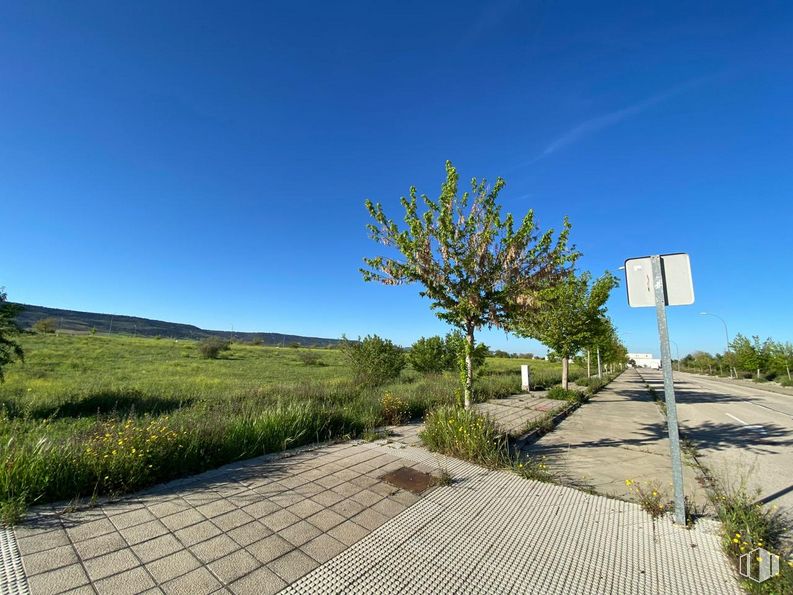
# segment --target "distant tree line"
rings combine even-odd
[[[712,354],[704,351],[696,351],[687,355],[681,359],[681,365],[703,373],[753,378],[758,381],[779,380],[783,384],[793,386],[791,371],[793,367],[793,343],[779,341],[769,338],[762,340],[756,335],[750,338],[739,333],[729,344],[729,352]]]

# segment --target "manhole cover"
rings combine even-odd
[[[436,478],[429,474],[406,467],[402,467],[382,476],[383,480],[396,487],[407,490],[416,494],[420,494],[428,488],[436,484]]]

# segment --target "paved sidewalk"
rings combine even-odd
[[[521,436],[526,433],[529,424],[553,413],[561,410],[568,405],[565,401],[545,399],[545,391],[537,391],[527,394],[520,394],[501,399],[494,399],[475,405],[475,409],[492,417],[496,424],[504,432],[512,436]]]
[[[599,493],[621,498],[633,498],[626,484],[627,479],[644,483],[656,481],[671,496],[671,464],[669,442],[666,436],[666,421],[659,408],[645,388],[644,382],[635,370],[627,370],[583,406],[562,421],[554,431],[544,436],[527,449],[534,456],[545,456],[551,469],[560,473],[562,481],[574,486],[590,488]],[[698,471],[691,466],[684,463],[685,493],[701,507],[707,506],[707,497],[698,479]]]
[[[502,593],[573,594],[606,593],[639,594],[738,593],[713,521],[703,521],[691,530],[675,527],[668,518],[653,520],[638,505],[521,478],[506,471],[493,471],[390,440],[371,443],[351,443],[323,447],[284,458],[261,458],[174,483],[85,512],[62,515],[42,509],[16,531],[32,594],[47,593],[272,593],[284,589],[283,593]],[[426,471],[446,471],[454,478],[451,485],[432,488],[419,497],[381,482],[380,475],[403,466]],[[417,426],[394,429],[397,439],[414,442]]]
[[[705,519],[690,530],[673,525],[669,518],[653,519],[636,504],[581,492],[571,488],[523,479],[509,472],[487,470],[468,463],[433,455],[422,449],[396,444],[371,444],[372,449],[400,448],[399,457],[433,466],[438,460],[455,479],[452,485],[435,489],[413,506],[283,591],[288,595],[327,593],[349,594],[454,593],[506,593],[562,595],[614,593],[630,594],[740,594],[720,544],[717,523]]]
[[[301,452],[285,457],[262,457],[160,486],[113,503],[82,512],[61,514],[53,507],[39,507],[15,531],[31,595],[58,593],[197,593],[275,593],[336,555],[417,501],[420,497],[382,482],[380,475],[405,465],[429,472],[438,471],[414,461],[404,461],[389,451],[350,442]],[[9,577],[19,577],[18,567]],[[14,586],[8,578],[8,592]]]

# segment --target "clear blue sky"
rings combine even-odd
[[[159,2],[5,2],[0,9],[0,200],[3,218],[0,281],[13,301],[189,322],[206,328],[275,331],[324,336],[381,334],[403,344],[445,330],[414,287],[390,288],[363,283],[358,272],[362,257],[380,252],[366,236],[364,198],[383,202],[393,217],[399,215],[398,199],[412,185],[436,195],[446,159],[452,159],[464,177],[505,177],[504,208],[520,215],[534,207],[541,227],[558,227],[565,214],[573,221],[573,240],[585,254],[583,265],[597,273],[619,267],[626,257],[683,250],[691,254],[698,303],[670,311],[671,334],[682,350],[722,350],[724,332],[718,320],[696,315],[702,309],[720,314],[735,331],[793,340],[791,253],[793,225],[793,4],[786,2],[393,2],[169,3]],[[658,352],[653,310],[628,310],[622,288],[612,297],[610,311],[631,350]],[[492,331],[481,334],[487,344],[512,351],[545,351],[535,343]]]

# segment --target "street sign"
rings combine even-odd
[[[668,306],[689,305],[694,303],[694,294],[689,255],[685,253],[660,255],[662,275],[664,283],[664,292],[665,300],[664,305]],[[626,284],[629,307],[656,307],[651,257],[628,258],[625,262]]]
[[[674,489],[674,517],[677,524],[685,526],[685,504],[683,488],[682,458],[676,407],[666,313],[666,305],[687,305],[693,303],[694,295],[689,256],[684,253],[627,259],[625,263],[626,281],[629,305],[633,307],[655,306],[658,326],[665,397],[667,424],[669,437]]]

